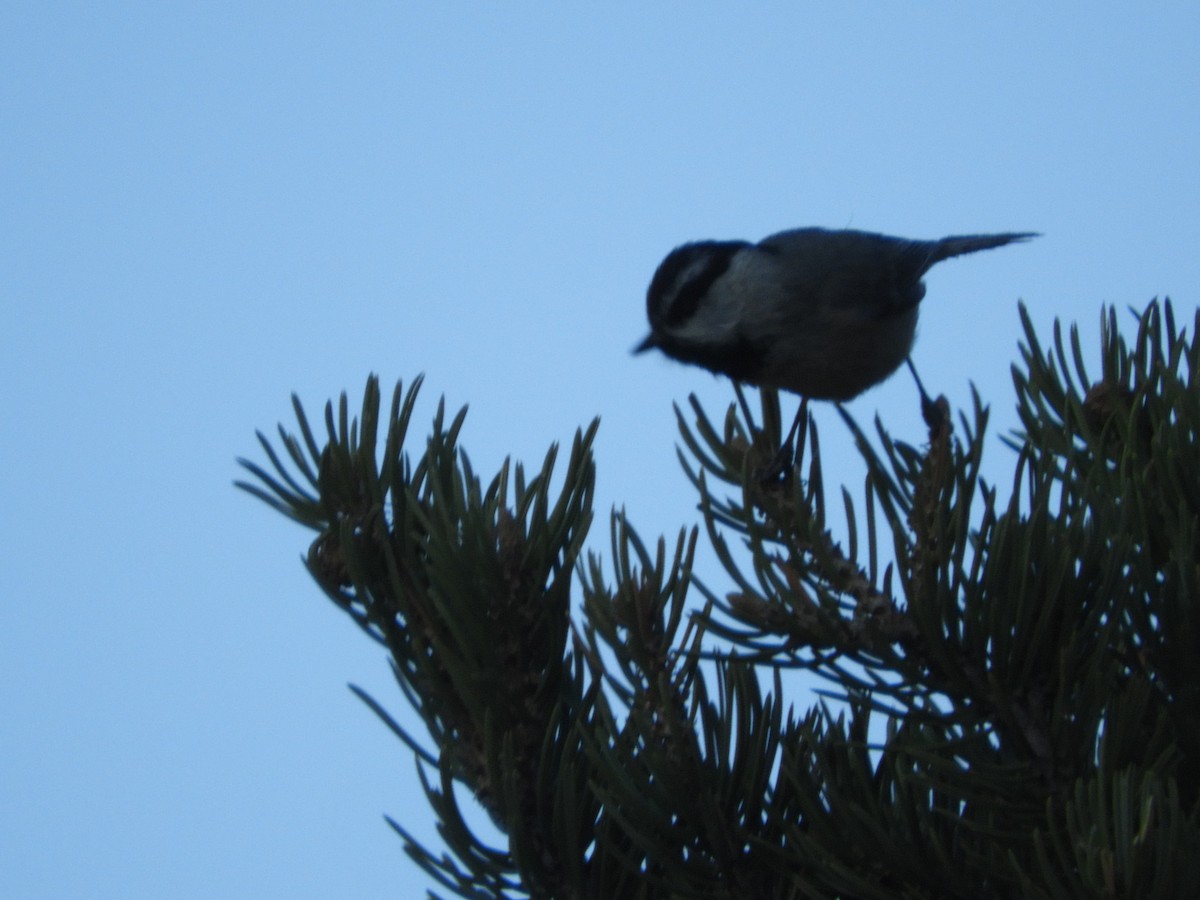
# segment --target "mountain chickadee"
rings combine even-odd
[[[651,332],[634,350],[636,354],[656,347],[669,356],[754,385],[786,389],[811,399],[848,400],[890,376],[909,355],[915,336],[919,304],[926,291],[921,279],[933,265],[948,258],[1036,237],[1036,233],[953,236],[934,241],[908,240],[860,231],[807,228],[776,233],[755,244],[743,241],[701,241],[676,247],[660,264],[647,291],[647,311]]]

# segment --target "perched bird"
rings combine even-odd
[[[1036,232],[954,236],[932,241],[908,240],[861,231],[806,228],[777,233],[755,244],[743,241],[704,241],[685,244],[672,251],[659,266],[648,289],[647,308],[651,332],[634,350],[639,353],[656,347],[669,356],[751,384],[784,389],[809,398],[846,401],[887,378],[908,358],[915,336],[919,304],[926,292],[921,278],[936,263],[955,256],[1031,239]]]

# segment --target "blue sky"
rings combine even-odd
[[[292,390],[313,410],[344,389],[356,400],[370,371],[389,385],[425,372],[424,420],[440,395],[471,410],[463,440],[478,471],[491,472],[508,453],[530,462],[600,414],[596,549],[605,550],[604,515],[621,504],[646,538],[695,521],[694,500],[675,460],[673,403],[694,392],[716,413],[732,398],[727,382],[665,360],[628,354],[644,331],[644,290],[660,257],[683,240],[753,238],[799,224],[859,228],[925,238],[972,231],[1039,230],[1039,241],[940,265],[930,276],[914,358],[928,386],[965,405],[973,381],[994,409],[990,463],[1002,484],[1010,459],[998,435],[1015,425],[1009,370],[1020,334],[1015,302],[1022,297],[1044,331],[1055,317],[1080,323],[1092,360],[1101,303],[1138,306],[1165,294],[1189,312],[1200,297],[1199,15],[1190,4],[640,4],[542,4],[11,3],[0,14],[0,365],[4,385],[0,606],[0,896],[13,897],[418,897],[424,883],[381,818],[385,813],[432,834],[409,754],[344,687],[353,681],[399,711],[384,656],[318,593],[298,563],[309,535],[232,488],[236,455],[258,456],[253,432],[289,419]],[[913,385],[903,374],[850,404],[860,419],[880,413],[895,432],[919,441],[922,428]],[[819,409],[830,482],[860,483],[835,415]]]

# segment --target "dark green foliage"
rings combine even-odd
[[[1153,303],[1141,316],[1131,346],[1119,335],[1114,312],[1105,312],[1098,381],[1089,379],[1076,331],[1043,350],[1027,317],[1022,366],[1013,368],[1023,432],[1009,437],[1016,469],[1006,500],[980,477],[988,411],[978,399],[954,432],[945,400],[922,449],[892,439],[878,420],[871,438],[848,417],[867,471],[861,499],[841,488],[846,534],[837,539],[828,524],[817,429],[802,407],[793,467],[781,477],[765,478],[783,436],[778,396],[764,390],[757,424],[742,396],[716,426],[693,399],[691,419],[680,413],[684,465],[698,492],[708,536],[736,589],[719,597],[691,576],[695,532],[651,552],[619,513],[611,517],[611,574],[582,547],[591,519],[594,424],[576,436],[557,490],[554,448],[533,478],[508,463],[484,486],[457,441],[465,410],[448,422],[440,407],[423,447],[408,446],[417,385],[395,392],[380,448],[380,395],[372,378],[358,418],[327,406],[325,443],[318,445],[298,401],[299,438],[279,430],[285,459],[260,435],[272,469],[242,461],[257,479],[241,486],[316,533],[306,564],[327,595],[390,653],[398,687],[428,727],[428,740],[408,734],[375,700],[355,690],[414,753],[448,853],[427,850],[393,821],[412,857],[449,892],[464,897],[648,898],[1193,897],[1200,891],[1200,343],[1176,327],[1170,304]],[[805,669],[828,681],[827,700],[797,715],[784,692],[784,674]],[[505,836],[504,847],[487,846],[461,816],[456,788],[471,793]],[[686,609],[691,589],[703,607]]]

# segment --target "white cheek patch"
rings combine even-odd
[[[734,255],[725,271],[711,283],[699,304],[687,319],[670,327],[672,336],[682,341],[699,345],[717,346],[734,341],[740,342],[778,336],[785,320],[794,315],[794,306],[780,278],[779,264],[774,256],[747,248]],[[676,281],[677,285],[704,279],[710,261],[699,259],[689,263]]]
[[[672,330],[676,335],[686,340],[707,344],[719,343],[737,336],[751,320],[748,316],[753,316],[751,305],[753,294],[733,289],[728,272],[714,282],[705,300],[688,320]]]

